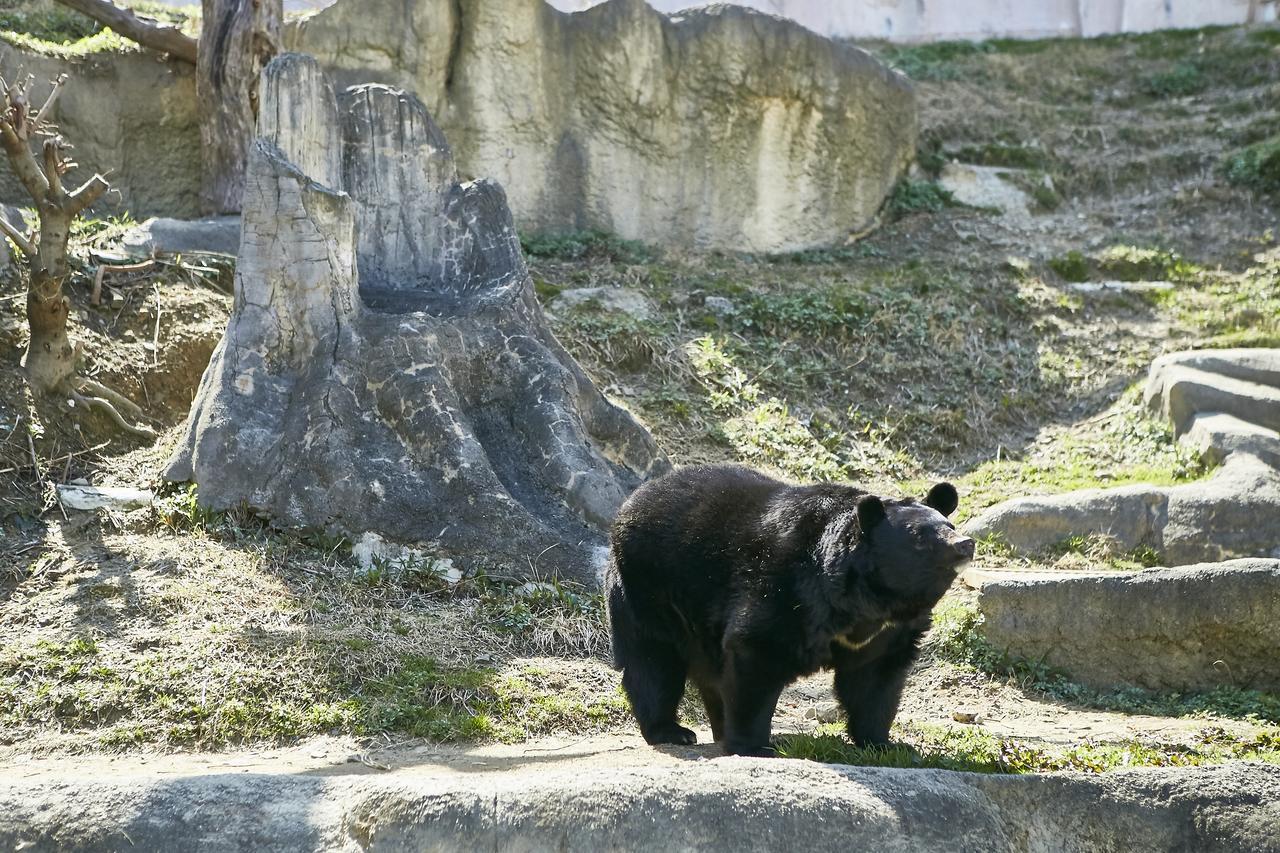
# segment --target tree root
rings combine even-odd
[[[118,392],[94,380],[82,377],[76,377],[74,381],[75,390],[94,394],[110,402],[117,408],[122,410],[135,420],[142,419],[144,415],[143,410],[132,401]]]
[[[63,390],[73,403],[86,409],[95,408],[102,410],[123,431],[136,436],[154,439],[156,432],[146,425],[134,425],[125,420],[119,409],[123,409],[136,419],[140,419],[143,414],[141,409],[129,399],[104,385],[93,380],[80,377],[72,377]],[[88,394],[83,394],[79,392],[87,390]]]

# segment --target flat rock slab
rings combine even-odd
[[[89,774],[72,778],[25,777],[12,771],[0,777],[0,842],[5,849],[74,851],[107,849],[228,851],[345,850],[642,851],[711,850],[902,851],[1280,851],[1280,767],[1241,763],[1208,767],[1129,771],[1100,775],[991,776],[943,771],[848,767],[800,761],[732,758],[701,759],[644,750],[620,754],[613,768],[557,754],[532,756],[515,768],[447,767],[425,762],[410,769],[374,775],[361,767],[328,774],[226,770],[167,775]]]
[[[1004,218],[1016,222],[1027,223],[1031,218],[1029,195],[1008,179],[1020,171],[1011,169],[956,163],[948,163],[943,167],[938,184],[962,204],[999,210]]]
[[[148,219],[127,231],[121,241],[123,249],[130,255],[144,257],[166,254],[203,253],[234,255],[238,254],[241,234],[241,221],[239,216],[222,216],[202,219],[190,220],[163,218]]]
[[[652,302],[643,294],[636,290],[628,288],[590,287],[566,289],[558,294],[549,307],[549,312],[562,313],[585,307],[595,307],[607,312],[624,314],[638,320],[648,320],[654,316],[655,308]]]
[[[1134,573],[1108,573],[1058,578],[1050,575],[989,581],[982,584],[977,604],[983,616],[982,634],[995,648],[1066,670],[1075,681],[1099,687],[1136,686],[1152,689],[1211,689],[1225,684],[1272,691],[1280,686],[1280,559],[1241,559],[1226,562],[1147,570]]]

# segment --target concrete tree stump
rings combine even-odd
[[[420,101],[411,94],[379,85],[353,87],[337,98],[312,58],[288,53],[272,61],[263,74],[259,134],[249,154],[234,304],[227,330],[204,375],[181,443],[165,473],[170,480],[196,482],[201,502],[216,509],[245,503],[286,525],[319,528],[358,538],[367,533],[477,567],[496,565],[517,576],[557,575],[591,583],[603,532],[620,503],[642,479],[666,470],[667,461],[641,423],[608,401],[554,338],[537,303],[502,188],[489,180],[459,183],[448,144]]]

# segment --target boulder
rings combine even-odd
[[[1018,657],[1040,661],[1067,671],[1073,680],[1096,687],[1135,686],[1151,689],[1210,689],[1224,685],[1275,691],[1280,685],[1280,559],[1243,559],[1127,573],[1106,572],[1057,578],[1051,573],[1006,580],[989,580],[981,586],[977,605],[983,616],[982,635],[989,643]]]
[[[1199,413],[1227,413],[1247,422],[1280,431],[1280,349],[1255,348],[1250,349],[1199,350],[1167,354],[1156,359],[1150,369],[1144,395],[1149,406],[1170,419],[1179,435],[1188,430],[1192,418]]]
[[[1110,853],[1114,851],[1280,851],[1280,767],[1248,763],[1107,773],[1003,776],[945,771],[836,766],[780,759],[718,758],[664,766],[582,767],[559,756],[539,756],[513,769],[417,767],[374,776],[333,768],[323,773],[209,772],[145,776],[119,773],[34,780],[12,773],[0,778],[0,842],[5,849],[29,851],[149,850],[260,851],[329,850],[641,851],[801,850],[817,853],[904,853],[927,850],[985,853]]]
[[[353,86],[338,100],[312,58],[284,53],[264,71],[258,139],[250,151],[234,302],[227,330],[202,379],[184,434],[165,473],[169,480],[197,482],[201,503],[219,509],[244,503],[286,525],[330,530],[360,542],[379,541],[471,569],[499,565],[508,576],[553,574],[593,584],[606,528],[624,497],[643,479],[669,467],[650,435],[630,414],[608,401],[554,338],[537,303],[501,187],[491,181],[459,182],[447,142],[415,96],[383,86]]]
[[[624,314],[638,320],[648,320],[654,316],[655,308],[651,301],[639,291],[630,288],[591,287],[569,289],[559,292],[548,309],[557,313],[570,311],[587,306],[594,306],[607,312]]]
[[[375,81],[416,91],[439,121],[464,174],[493,176],[507,189],[515,219],[523,230],[548,232],[593,228],[648,242],[684,247],[777,252],[840,242],[869,224],[913,155],[917,127],[913,91],[907,80],[858,48],[822,37],[792,22],[728,4],[664,17],[642,0],[610,0],[580,14],[565,14],[538,0],[342,0],[290,26],[285,39],[293,48],[316,56],[334,78],[345,83]]]
[[[128,230],[123,236],[121,242],[123,250],[130,255],[146,257],[163,254],[208,253],[234,255],[239,251],[240,235],[240,216],[221,216],[192,220],[185,220],[169,218],[151,218]]]
[[[964,524],[965,533],[976,538],[998,538],[1019,552],[1040,553],[1072,537],[1103,536],[1120,552],[1151,547],[1171,566],[1241,556],[1271,556],[1280,554],[1280,470],[1247,453],[1235,453],[1208,480],[1169,487],[1141,485],[1081,490],[1050,496],[1016,498],[997,505]]]

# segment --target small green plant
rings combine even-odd
[[[1087,281],[1090,276],[1090,265],[1088,260],[1079,250],[1071,250],[1065,255],[1049,259],[1047,263],[1050,269],[1066,282],[1080,282]]]
[[[1230,183],[1264,193],[1275,193],[1280,190],[1280,137],[1272,137],[1231,153],[1224,157],[1219,169]]]
[[[201,505],[198,498],[196,485],[191,483],[175,487],[168,494],[159,495],[152,505],[152,511],[160,525],[172,533],[187,531],[203,531],[215,525],[222,515]]]
[[[937,212],[955,203],[951,193],[944,189],[937,183],[932,181],[903,178],[896,184],[887,204],[887,209],[892,216],[897,217],[923,212]]]
[[[1161,98],[1187,96],[1196,94],[1204,90],[1209,83],[1196,64],[1184,62],[1176,64],[1171,70],[1150,75],[1143,80],[1141,88],[1148,96]]]
[[[607,232],[592,230],[558,233],[521,235],[521,245],[527,255],[537,258],[569,260],[587,259],[602,260],[617,264],[641,264],[653,260],[657,254],[652,248],[638,241],[628,240]]]

